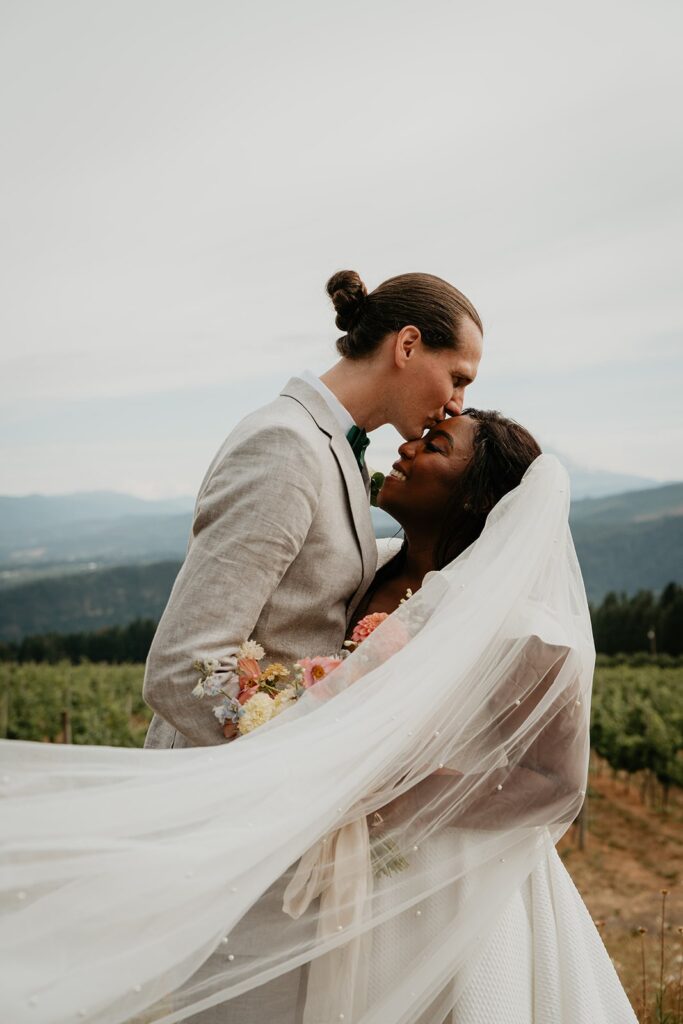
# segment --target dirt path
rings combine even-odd
[[[559,844],[558,849],[594,919],[599,925],[603,939],[632,1002],[642,1019],[642,985],[641,942],[645,942],[646,962],[647,1002],[652,1007],[659,988],[660,966],[660,926],[663,889],[667,889],[665,921],[665,985],[669,986],[664,1008],[675,1011],[680,968],[683,963],[683,937],[676,929],[683,926],[683,793],[679,790],[672,792],[667,812],[655,810],[642,803],[639,782],[632,781],[628,789],[623,779],[615,780],[607,766],[592,765],[589,787],[587,827],[584,852],[578,849],[579,829],[573,826]],[[640,927],[648,929],[642,939],[638,932]]]

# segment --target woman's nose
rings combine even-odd
[[[405,442],[399,446],[398,451],[399,455],[403,458],[409,460],[414,457],[417,444],[419,444],[419,439],[415,439],[410,441]]]

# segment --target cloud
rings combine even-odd
[[[198,434],[188,410],[199,401],[203,438],[181,472],[188,482],[198,477],[201,457],[246,404],[269,400],[277,381],[307,365],[322,371],[333,361],[336,331],[323,284],[341,266],[357,268],[371,288],[391,275],[418,268],[451,279],[477,303],[487,328],[485,357],[474,395],[486,406],[495,400],[576,457],[598,457],[615,470],[632,458],[643,473],[656,450],[657,474],[680,476],[669,384],[682,370],[670,348],[680,347],[683,313],[679,284],[683,147],[671,127],[678,120],[680,9],[664,0],[649,4],[580,1],[561,11],[544,3],[455,5],[435,0],[416,9],[404,0],[367,5],[349,0],[342,17],[308,0],[262,10],[204,0],[193,7],[169,0],[160,14],[150,5],[65,3],[9,8],[0,48],[0,92],[6,156],[2,166],[0,271],[5,293],[0,307],[2,406],[18,450],[4,487],[41,489],[54,479],[55,455],[65,480],[87,479],[83,442],[98,448],[115,484],[124,478],[130,453],[116,445],[116,431],[127,433],[132,408],[158,408],[165,433],[138,416],[140,476],[175,494],[176,478],[166,452]],[[627,455],[622,449],[647,360],[647,399],[657,405],[649,442],[632,438]],[[575,422],[576,395],[589,377],[593,436]],[[205,415],[218,394],[226,397],[226,420]],[[68,426],[59,454],[53,450],[56,420]]]

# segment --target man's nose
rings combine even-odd
[[[446,414],[450,416],[457,416],[461,414],[463,406],[463,399],[462,395],[456,395],[455,392],[451,399],[444,407]]]

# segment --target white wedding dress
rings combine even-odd
[[[172,1024],[224,1005],[248,992],[258,1002],[260,986],[307,966],[304,1024],[633,1024],[637,1021],[590,917],[553,847],[575,818],[583,802],[589,754],[589,712],[595,653],[585,592],[568,525],[569,496],[566,473],[552,456],[539,456],[518,486],[495,506],[478,541],[438,573],[428,574],[419,592],[385,620],[353,654],[282,713],[234,743],[201,748],[143,750],[0,741],[0,1019],[15,1024],[120,1024],[134,1020]],[[269,1008],[269,1024],[297,1024],[288,1005]],[[283,900],[263,898],[281,878],[286,885]]]
[[[588,911],[548,833],[542,857],[508,902],[453,983],[457,1001],[442,1024],[619,1024],[637,1024],[637,1020],[606,949]],[[369,971],[369,1002],[399,981],[405,961],[419,959],[449,919],[453,919],[467,896],[468,878],[464,878],[374,929]],[[461,829],[447,829],[425,841],[417,855],[436,885],[449,844],[471,845],[476,858],[478,833]],[[398,551],[400,541],[378,540],[379,567],[383,565]],[[388,889],[387,909],[394,894],[384,877],[374,881],[377,892]],[[419,1024],[441,1024],[428,1009]]]
[[[453,983],[457,993],[454,1008],[445,1018],[437,1018],[428,1010],[418,1024],[488,1024],[637,1024],[637,1020],[598,932],[583,901],[549,837],[545,854],[505,905],[495,923]],[[401,964],[408,958],[419,959],[447,917],[453,917],[467,892],[466,879],[420,903],[420,910],[411,909],[375,929],[370,966],[369,999],[399,981]],[[420,856],[438,872],[441,861],[439,846],[448,842],[468,843],[467,832],[457,836],[441,835],[424,843]],[[381,892],[382,878],[375,883]]]

